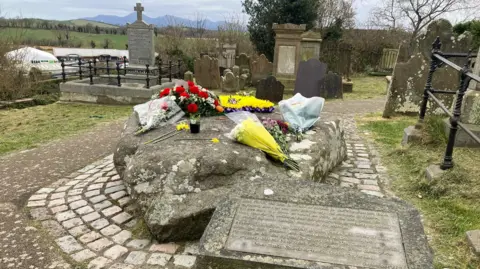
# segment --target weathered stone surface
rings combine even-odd
[[[329,71],[323,80],[320,82],[321,84],[320,96],[326,99],[343,99],[343,95],[342,80],[341,76],[330,71]]]
[[[398,260],[389,260],[387,264],[396,263],[398,268],[422,269],[433,268],[433,256],[428,245],[418,211],[402,200],[373,197],[353,190],[311,182],[296,182],[288,180],[281,180],[273,178],[246,184],[241,182],[233,188],[237,191],[232,193],[228,200],[219,205],[200,242],[200,249],[201,255],[197,263],[198,268],[226,269],[235,268],[261,269],[268,268],[309,268],[316,269],[331,268],[341,269],[354,268],[359,260],[368,258],[362,255],[360,250],[358,259],[350,259],[350,264],[345,264],[349,259],[332,260],[327,256],[334,255],[342,255],[342,252],[334,251],[325,256],[324,251],[319,260],[305,259],[300,258],[292,259],[290,249],[302,249],[293,242],[284,253],[273,255],[231,250],[225,251],[232,228],[232,224],[241,201],[245,199],[260,199],[275,202],[317,206],[324,208],[332,208],[347,215],[348,210],[353,210],[352,216],[362,211],[380,211],[383,217],[387,216],[399,219],[385,226],[377,223],[373,220],[364,222],[367,228],[372,224],[376,227],[396,227],[397,239],[403,241],[398,243],[395,254]],[[265,196],[263,191],[267,188],[273,190],[273,195]],[[347,218],[343,225],[355,225],[353,219]],[[391,251],[393,242],[386,243]],[[359,236],[354,233],[344,238]],[[387,268],[387,266],[381,265],[374,268]],[[359,266],[363,268],[373,268],[374,266]],[[361,236],[373,236],[372,232]],[[325,247],[320,244],[311,248]],[[327,229],[338,229],[336,225]],[[389,239],[395,233],[388,233]],[[304,234],[308,238],[308,229]],[[347,250],[353,246],[344,246]],[[268,244],[267,237],[264,242]],[[246,245],[237,247],[250,247]],[[317,215],[322,213],[315,211]]]
[[[266,100],[277,103],[283,100],[284,89],[284,85],[273,76],[268,77],[260,80],[257,84],[256,98]]]
[[[273,70],[273,63],[268,60],[264,54],[261,54],[255,61],[251,62],[251,81],[253,85],[257,85],[258,82],[272,74]]]
[[[466,52],[470,49],[471,39],[471,35],[463,35],[456,37],[452,31],[452,25],[447,21],[443,20],[439,20],[431,23],[428,27],[427,33],[419,38],[416,52],[406,63],[398,63],[395,67],[393,74],[392,81],[389,86],[385,108],[383,114],[384,117],[389,117],[396,113],[418,113],[420,109],[421,104],[426,81],[430,67],[430,56],[432,48],[432,44],[438,35],[442,43],[441,52]],[[441,90],[457,91],[459,86],[459,73],[455,69],[445,66],[435,71],[433,77],[433,89]],[[447,107],[451,107],[455,95],[444,94],[440,94],[436,96]],[[428,102],[428,113],[442,114],[445,112],[432,102]],[[461,66],[464,64],[456,62]]]
[[[230,140],[224,136],[236,125],[225,117],[212,117],[202,119],[202,137],[218,137],[221,142],[217,144],[194,141],[178,141],[173,143],[169,140],[154,144],[144,145],[143,142],[152,139],[167,130],[161,129],[154,130],[142,136],[133,136],[138,124],[135,117],[131,117],[127,123],[124,133],[114,156],[114,161],[118,172],[123,178],[132,199],[143,213],[146,224],[159,242],[168,242],[180,240],[194,240],[200,237],[219,201],[225,198],[234,183],[238,181],[253,182],[267,176],[291,178],[291,180],[322,180],[333,167],[342,162],[346,155],[342,121],[318,122],[301,143],[292,142],[290,146],[291,153],[301,157],[300,172],[287,171],[284,167],[273,163],[257,150]],[[174,139],[191,138],[192,134],[186,132],[176,135]]]
[[[184,76],[184,80],[187,81],[193,81],[193,73],[190,71],[186,71],[188,72],[185,72]]]
[[[229,71],[228,70],[227,72],[228,68],[225,73],[224,76],[221,77],[221,87],[223,92],[234,92],[238,91],[239,87],[239,81],[238,77],[235,76],[233,72]]]
[[[219,71],[218,60],[214,58],[210,58],[208,55],[204,55],[201,59],[196,59],[194,63],[194,72],[197,85],[198,84],[205,88],[212,89],[220,89],[220,73]]]

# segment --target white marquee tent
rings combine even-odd
[[[37,49],[29,47],[26,47],[11,51],[5,54],[5,57],[16,62],[19,68],[23,69],[27,74],[33,68],[35,68],[42,72],[52,73],[54,75],[60,74],[62,70],[61,65],[57,58],[53,54]]]

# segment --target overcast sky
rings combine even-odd
[[[93,17],[100,14],[109,15],[125,16],[133,11],[133,7],[137,1],[133,0],[0,0],[1,15],[9,17],[15,17],[19,16],[24,18],[31,17],[62,20],[73,19],[84,17]],[[145,14],[151,17],[156,17],[166,15],[172,15],[192,19],[198,13],[207,18],[214,21],[219,21],[230,15],[240,15],[242,11],[241,0],[176,0],[172,1],[152,0],[142,0],[142,4],[145,8]],[[361,21],[365,20],[372,5],[368,2],[379,0],[363,0],[362,3],[357,5],[357,20]]]
[[[133,11],[133,7],[137,1],[135,0],[0,0],[0,15],[8,17],[15,17],[19,16],[25,18],[33,17],[37,18],[63,20],[73,19],[85,17],[93,17],[97,15],[112,15],[123,16],[127,15]],[[145,8],[145,14],[151,17],[156,17],[166,15],[172,15],[190,19],[194,19],[197,13],[213,21],[220,21],[232,15],[241,15],[245,21],[249,18],[241,13],[242,11],[241,0],[141,0],[142,4]],[[367,20],[369,11],[382,0],[355,0],[356,21],[358,26]],[[456,20],[454,16],[452,20]]]

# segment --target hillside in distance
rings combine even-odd
[[[174,25],[180,25],[189,27],[196,27],[197,24],[195,20],[192,20],[169,15],[166,15],[154,18],[148,16],[143,13],[143,20],[147,23],[156,25],[158,27],[162,27]],[[123,26],[129,23],[133,23],[137,17],[135,12],[123,17],[111,15],[98,15],[94,17],[82,18],[84,20],[94,21],[109,24]],[[209,30],[217,30],[219,25],[220,26],[226,22],[222,21],[215,22],[207,19],[205,22],[205,28]]]

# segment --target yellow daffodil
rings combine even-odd
[[[176,125],[176,129],[179,131],[184,130],[188,130],[190,129],[188,124],[184,123],[186,122],[182,122]]]
[[[219,143],[220,142],[218,138],[214,138],[210,140],[212,141],[211,142],[215,143]]]

